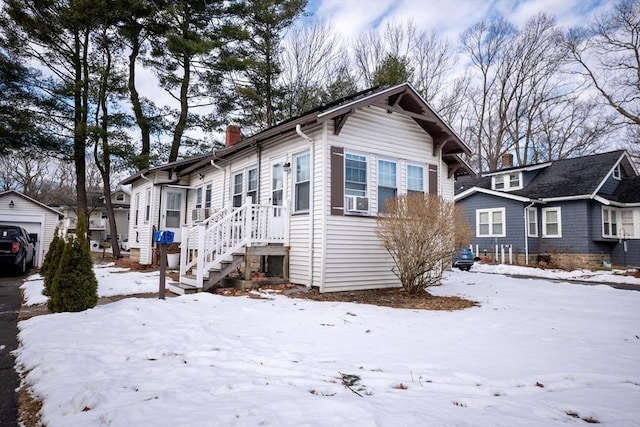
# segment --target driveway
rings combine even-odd
[[[20,296],[19,287],[22,282],[22,277],[18,276],[7,276],[6,273],[0,276],[0,427],[12,427],[17,426],[17,406],[15,389],[19,386],[18,376],[14,369],[14,359],[10,353],[17,348],[17,318],[20,306]]]

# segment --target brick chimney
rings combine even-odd
[[[513,154],[508,153],[504,153],[506,154],[503,154],[501,159],[502,163],[502,168],[509,168],[513,167]]]
[[[226,133],[225,146],[226,148],[230,147],[238,142],[242,139],[241,132],[241,127],[233,125],[228,125],[226,129]]]

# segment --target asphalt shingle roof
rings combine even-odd
[[[640,176],[633,177],[628,177],[623,179],[612,195],[607,198],[611,199],[611,200],[623,203],[635,203],[640,202]]]
[[[619,150],[605,153],[573,158],[554,161],[551,165],[541,170],[539,174],[523,189],[512,193],[531,198],[545,198],[589,195],[594,193],[624,152],[623,150]]]
[[[593,195],[606,178],[616,163],[624,153],[624,149],[610,152],[554,161],[539,170],[537,175],[522,190],[510,191],[505,193],[533,199],[546,199],[550,198]],[[627,203],[640,202],[640,177],[635,176],[623,179],[613,195],[606,195],[608,199]],[[491,176],[482,176],[476,179],[469,176],[462,176],[456,181],[454,193],[458,194],[473,187],[491,189]],[[517,170],[522,168],[510,168],[507,170]]]

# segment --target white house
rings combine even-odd
[[[207,288],[240,263],[247,250],[288,255],[288,279],[292,283],[319,287],[321,292],[393,287],[401,285],[392,271],[392,260],[376,236],[376,217],[386,198],[413,192],[437,193],[451,201],[454,195],[454,172],[469,168],[457,155],[471,152],[457,135],[427,104],[409,83],[389,88],[364,91],[324,106],[242,140],[239,127],[227,127],[226,147],[210,155],[180,161],[144,170],[124,180],[121,184],[131,184],[132,201],[129,234],[131,257],[146,265],[153,262],[153,230],[172,230],[181,247],[181,281],[185,287]]]
[[[36,235],[37,240],[36,245],[36,259],[34,263],[35,266],[40,266],[49,247],[53,239],[56,228],[63,217],[62,213],[35,200],[23,194],[13,190],[0,192],[0,224],[21,226],[31,235]]]
[[[113,207],[115,221],[116,223],[117,233],[112,233],[109,220],[104,197],[102,193],[93,193],[89,195],[89,218],[87,224],[91,250],[97,251],[102,249],[104,242],[114,243],[116,240],[121,245],[127,241],[128,237],[127,233],[129,228],[130,204],[131,197],[129,191],[123,188],[118,188],[111,192],[111,203]],[[77,225],[77,206],[61,205],[56,208],[65,215],[61,227],[62,235],[66,235],[69,233],[74,233]]]

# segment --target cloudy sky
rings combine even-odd
[[[428,31],[435,30],[448,38],[452,42],[456,42],[461,32],[478,21],[501,15],[518,26],[537,13],[544,12],[555,15],[560,25],[567,27],[586,24],[595,15],[611,9],[616,2],[612,0],[310,0],[307,9],[312,15],[311,19],[318,18],[331,24],[336,32],[348,39],[368,31],[383,28],[389,22],[404,22],[412,19],[417,27]]]

